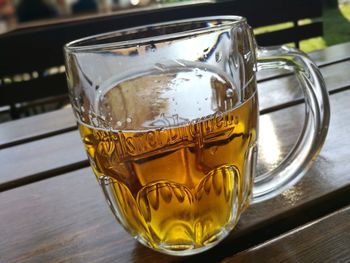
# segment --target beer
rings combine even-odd
[[[242,93],[236,89],[226,77],[206,69],[191,69],[187,67],[141,74],[137,77],[103,88],[95,106],[100,115],[90,125],[80,121],[79,128],[94,172],[107,195],[114,206],[112,210],[126,230],[143,243],[156,249],[176,251],[209,247],[225,236],[235,225],[241,212],[249,203],[252,185],[253,168],[255,164],[258,112],[254,78],[250,81]],[[193,103],[186,102],[189,96],[194,96],[198,102],[192,97]]]

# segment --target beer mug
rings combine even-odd
[[[245,18],[234,16],[219,16],[192,19],[142,26],[89,37],[74,41],[65,46],[66,69],[71,102],[90,163],[111,209],[116,218],[128,233],[144,245],[158,251],[173,255],[190,255],[207,250],[225,238],[236,225],[241,214],[251,203],[265,200],[277,195],[301,178],[317,155],[325,139],[329,122],[329,99],[322,76],[313,62],[304,54],[293,48],[283,47],[261,48],[257,47],[252,31]],[[300,81],[305,98],[305,123],[300,135],[292,150],[276,169],[265,174],[255,175],[257,152],[259,110],[256,75],[257,71],[271,68],[293,70]]]

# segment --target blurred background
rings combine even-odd
[[[38,23],[52,19],[56,20],[81,16],[111,13],[126,10],[132,11],[138,8],[156,8],[165,5],[181,2],[195,3],[196,2],[207,2],[209,1],[194,0],[0,0],[0,34],[15,28],[24,23]],[[300,42],[300,47],[303,51],[308,52],[343,42],[350,41],[350,0],[320,0],[323,4],[323,17],[321,18],[324,25],[324,31],[322,37],[307,40]],[[261,28],[256,28],[254,32],[257,34],[292,27],[293,23],[285,23]],[[304,21],[299,21],[299,23],[310,23],[306,18]],[[235,2],[240,0],[231,0]]]
[[[181,2],[181,0],[0,0],[0,34],[12,29],[22,23],[51,19],[64,18],[75,16],[90,15],[108,13],[121,10],[144,7],[164,3]]]
[[[181,2],[181,0],[0,0],[0,19],[2,23],[2,30],[5,30],[4,22],[11,23],[21,23],[30,21],[50,18],[65,17],[98,13],[103,13],[114,12],[112,11],[148,6],[161,3]],[[11,27],[12,25],[6,25]]]

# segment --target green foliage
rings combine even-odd
[[[324,27],[323,37],[319,37],[301,41],[300,45],[300,49],[306,52],[308,52],[324,48],[328,46],[350,41],[350,4],[342,4],[337,7],[329,7],[328,5],[324,5],[323,15],[322,19]],[[263,27],[254,29],[254,33],[256,34],[278,30],[288,28],[293,26],[292,22],[288,22],[281,24]],[[309,19],[306,19],[299,21],[299,24],[306,24],[312,21]]]

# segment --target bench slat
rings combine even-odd
[[[30,141],[36,140],[76,129],[76,124],[73,113],[71,107],[67,107],[62,109],[25,118],[0,124],[0,149],[23,143]]]
[[[262,34],[256,35],[256,39],[258,44],[262,46],[269,46],[278,45],[281,43],[293,43],[297,42],[301,40],[307,39],[320,36],[323,34],[323,26],[322,22],[317,22],[309,24],[290,28],[282,30],[279,30]]]
[[[260,262],[286,262],[292,260],[294,262],[303,262],[307,263],[312,262],[350,262],[350,219],[350,208],[349,206],[308,224],[297,228],[292,231],[258,246],[242,252],[234,256],[225,259],[226,263],[255,262],[258,257]]]
[[[24,180],[36,180],[51,176],[53,172],[57,170],[61,173],[68,171],[73,167],[79,166],[82,162],[87,164],[86,159],[86,155],[77,130],[35,141],[4,149],[0,151],[0,165],[1,169],[0,174],[0,191],[8,188],[9,185],[14,186],[13,181]]]
[[[8,105],[16,103],[37,100],[45,98],[57,96],[65,94],[68,98],[68,93],[66,76],[62,73],[57,73],[59,74],[51,75],[46,77],[34,78],[30,80],[21,82],[14,82],[10,84],[0,85],[1,94],[0,99],[0,106]]]

